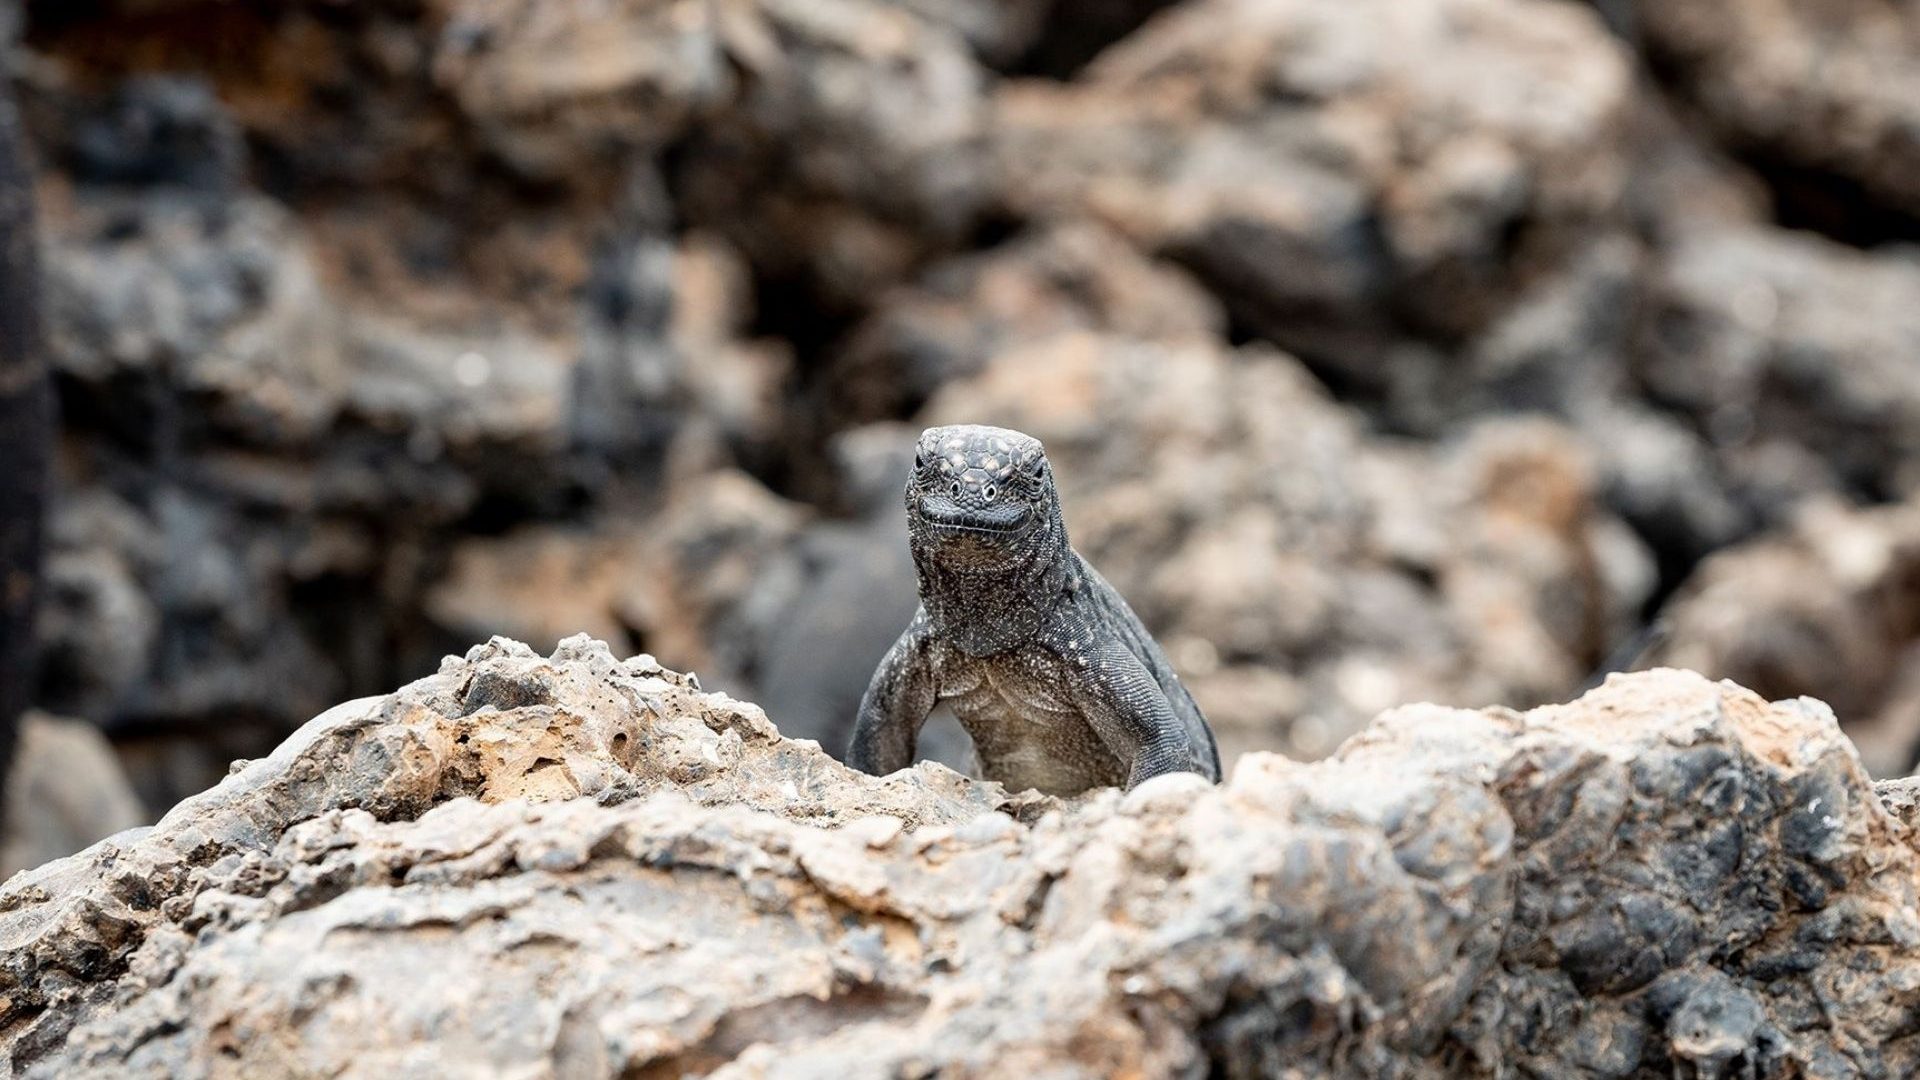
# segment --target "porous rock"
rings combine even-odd
[[[1217,1075],[1446,1076],[1545,1075],[1900,1076],[1919,1065],[1915,846],[1908,825],[1888,813],[1826,707],[1806,699],[1770,705],[1739,687],[1672,670],[1618,677],[1578,702],[1523,712],[1408,706],[1388,713],[1331,759],[1311,766],[1250,754],[1220,788],[1180,775],[1063,804],[924,766],[880,779],[850,772],[808,744],[783,741],[759,711],[581,636],[545,657],[500,638],[393,695],[344,704],[158,823],[13,879],[0,894],[5,1063],[21,1076],[383,1075],[472,1070],[575,1076]]]
[[[31,710],[20,719],[19,739],[5,789],[7,830],[4,844],[0,844],[0,874],[7,875],[70,854],[104,837],[142,823],[148,817],[111,746],[92,724]]]
[[[1394,336],[1408,332],[1448,342],[1481,329],[1527,281],[1588,241],[1618,198],[1624,175],[1622,140],[1631,83],[1624,55],[1592,15],[1576,5],[1512,0],[1453,0],[1335,5],[1257,0],[1206,0],[1175,6],[1104,53],[1071,85],[1013,81],[996,98],[993,132],[1005,202],[1037,217],[1090,216],[1112,223],[1136,242],[1186,261],[1243,322],[1295,352],[1361,383],[1382,383]]]
[[[1531,704],[1569,693],[1637,618],[1715,549],[1789,522],[1808,498],[1901,499],[1915,486],[1914,277],[1911,191],[1911,14],[1897,5],[1420,0],[1334,4],[1272,0],[609,0],[101,1],[36,5],[12,61],[39,167],[51,364],[64,423],[46,581],[42,703],[104,725],[152,806],[170,805],[331,703],[413,679],[456,644],[502,630],[548,644],[581,627],[731,687],[834,748],[881,642],[913,606],[896,504],[875,513],[825,461],[827,447],[871,421],[1000,419],[1072,444],[1070,515],[1081,542],[1160,634],[1233,746],[1320,755],[1389,701]],[[1874,646],[1826,690],[1866,740],[1906,652]],[[1236,399],[1172,417],[1140,392],[1054,376],[1111,367],[1169,403],[1193,398],[1150,370],[1159,358]],[[1201,443],[1192,480],[1133,424]],[[1287,463],[1264,478],[1234,469],[1241,439]]]
[[[1810,234],[1747,228],[1704,228],[1677,242],[1654,281],[1636,366],[1653,396],[1689,413],[1715,444],[1730,488],[1780,522],[1779,508],[1827,493],[1911,493],[1920,481],[1920,376],[1905,360],[1920,342],[1920,260],[1898,250],[1868,254]]]
[[[1850,731],[1870,772],[1877,777],[1901,777],[1911,772],[1920,753],[1920,560],[1920,502],[1856,509],[1828,499],[1805,506],[1786,528],[1710,556],[1670,604],[1666,614],[1671,636],[1657,655],[1662,662],[1721,673],[1770,696],[1816,696],[1850,718]]]
[[[1920,30],[1920,15],[1909,5],[1842,0],[1814,5],[1781,5],[1763,0],[1648,2],[1617,4],[1663,72],[1732,147],[1774,165],[1803,172],[1803,182],[1846,180],[1844,200],[1875,202],[1910,216],[1920,212],[1920,199],[1909,180],[1920,160],[1916,121],[1920,121],[1920,63],[1911,47]]]

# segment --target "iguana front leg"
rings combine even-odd
[[[850,766],[873,775],[885,775],[912,765],[919,731],[936,703],[937,687],[931,659],[932,647],[931,627],[923,608],[876,668],[861,703],[846,759]]]
[[[1125,647],[1116,643],[1092,650],[1076,673],[1080,678],[1069,680],[1080,708],[1106,747],[1128,766],[1126,788],[1130,790],[1148,778],[1170,772],[1206,772],[1194,758],[1191,737],[1170,706],[1165,694],[1148,669]]]

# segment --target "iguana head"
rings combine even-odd
[[[929,428],[920,437],[906,491],[909,531],[916,555],[953,570],[990,570],[1039,558],[1054,559],[1066,543],[1052,474],[1041,441],[1018,431],[981,425],[954,425]]]

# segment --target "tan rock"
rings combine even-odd
[[[6,1057],[18,1076],[258,1076],[483,1071],[595,1076],[690,1070],[727,1076],[1172,1075],[1495,1076],[1518,1065],[1557,1076],[1730,1066],[1762,1075],[1900,1074],[1920,1062],[1911,1025],[1920,864],[1910,828],[1888,813],[1826,708],[1808,700],[1771,705],[1735,686],[1672,670],[1617,677],[1579,702],[1521,713],[1410,706],[1389,712],[1329,760],[1311,766],[1250,754],[1221,788],[1181,775],[1064,804],[966,781],[936,766],[866,778],[776,734],[756,708],[695,690],[686,678],[577,637],[546,658],[499,639],[394,695],[345,704],[158,824],[17,877],[0,892],[0,974]],[[608,781],[589,797],[588,764]]]

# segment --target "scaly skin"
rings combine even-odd
[[[947,703],[973,739],[982,777],[1013,787],[1069,796],[1100,786],[1133,786],[1154,775],[1185,770],[1219,781],[1220,768],[1212,732],[1156,643],[1119,594],[1070,547],[1049,465],[1039,440],[1008,429],[968,425],[931,428],[922,434],[906,493],[910,543],[918,576],[921,608],[874,673],[859,712],[848,755],[848,764],[879,776],[909,766],[922,723],[937,704]]]

